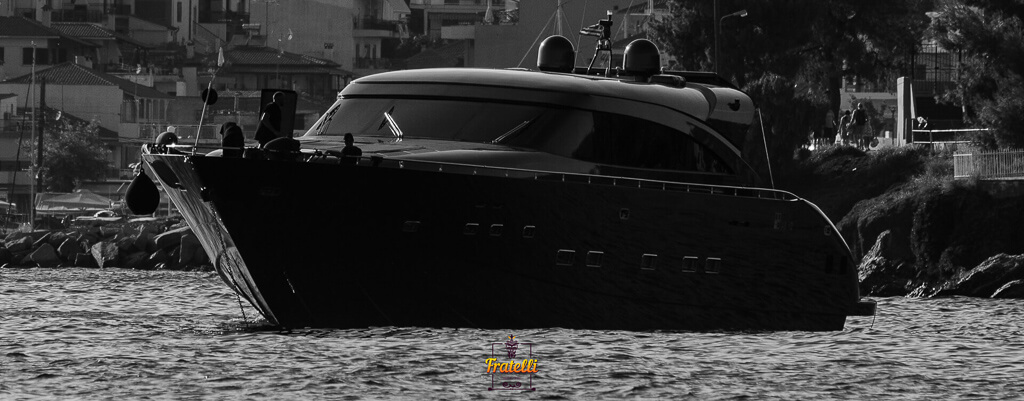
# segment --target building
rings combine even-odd
[[[87,121],[96,121],[110,140],[109,146],[112,151],[112,164],[119,170],[127,170],[129,164],[137,161],[141,141],[149,142],[159,133],[149,127],[167,125],[171,96],[144,85],[139,85],[73,62],[66,62],[37,71],[35,79],[36,85],[30,96],[31,75],[16,77],[0,83],[0,93],[13,94],[27,101],[30,106],[39,102],[39,81],[46,79],[45,102],[48,107]],[[123,175],[124,171],[120,171],[115,175]]]
[[[264,42],[267,46],[334,62],[342,69],[352,71],[359,76],[390,69],[395,63],[392,53],[402,38],[408,37],[407,21],[410,11],[404,0],[293,0],[288,2],[267,2],[252,8],[250,14],[250,25],[261,28],[252,40]]]
[[[71,37],[65,36],[43,23],[22,17],[0,16],[0,81],[13,77],[32,73],[33,66],[37,69],[72,60],[77,56],[85,60],[90,60],[97,54],[96,45]]]

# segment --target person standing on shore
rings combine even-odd
[[[852,121],[851,110],[845,110],[839,122],[839,131],[838,131],[836,143],[842,145],[848,144],[850,127]]]
[[[857,147],[863,148],[867,148],[869,140],[866,139],[867,131],[867,112],[864,108],[862,103],[858,103],[857,106],[852,115],[851,134],[852,139]]]
[[[266,143],[276,138],[281,136],[282,107],[284,100],[284,96],[283,92],[275,92],[272,98],[272,102],[267,105],[263,110],[259,124],[254,139],[259,142],[259,147],[263,148]]]
[[[823,131],[819,139],[815,144],[815,148],[821,147],[827,145],[830,139],[834,140],[834,136],[836,135],[835,125],[836,123],[834,114],[832,110],[827,110],[825,117]]]

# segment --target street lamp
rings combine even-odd
[[[717,24],[715,28],[714,43],[715,48],[714,51],[714,61],[715,73],[718,74],[719,70],[719,52],[718,37],[720,33],[721,29],[721,25],[723,21],[727,18],[737,16],[742,18],[747,16],[748,14],[747,10],[743,9],[744,10],[737,11],[721,17],[722,18],[717,19]],[[717,1],[715,7],[715,13],[717,17]]]

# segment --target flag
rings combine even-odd
[[[486,8],[484,17],[483,21],[488,24],[493,24],[495,19],[493,11],[491,7],[491,1],[487,0],[487,8]]]
[[[223,47],[220,47],[218,53],[217,67],[222,67],[225,61],[223,50]]]

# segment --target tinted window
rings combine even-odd
[[[342,135],[352,133],[357,136],[393,137],[384,115],[385,111],[390,114],[406,138],[426,138],[485,143],[493,142],[516,147],[532,149],[600,164],[667,170],[730,173],[729,168],[718,156],[684,132],[645,120],[624,115],[529,105],[488,103],[479,101],[406,99],[357,99],[343,99],[339,106],[328,111],[325,118],[311,131],[311,135]],[[700,129],[689,125],[690,130]]]

